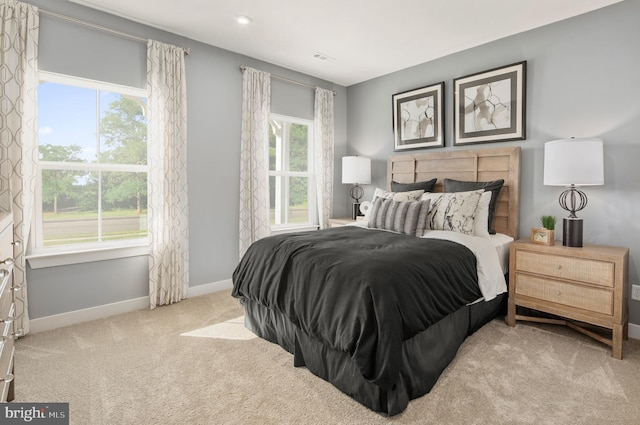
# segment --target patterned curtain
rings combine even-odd
[[[189,286],[189,255],[187,161],[187,111],[184,49],[150,40],[148,44],[147,58],[148,114],[148,211],[150,248],[149,257],[149,296],[151,309],[161,305],[172,304],[186,298]]]
[[[0,0],[0,174],[0,209],[13,212],[14,226],[14,300],[16,308],[16,318],[14,322],[14,331],[16,336],[23,336],[29,332],[25,254],[28,241],[33,210],[38,153],[37,136],[37,102],[38,68],[37,62],[39,22],[38,8],[12,0]]]
[[[268,132],[270,108],[271,84],[269,73],[246,67],[243,73],[243,91],[241,143],[240,184],[239,228],[239,249],[241,257],[253,242],[270,234],[269,186],[268,165]]]
[[[332,213],[333,203],[334,144],[334,112],[333,101],[334,95],[332,91],[316,87],[314,120],[315,168],[317,199],[318,215],[320,228],[326,228]]]

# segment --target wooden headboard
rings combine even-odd
[[[501,179],[505,181],[499,197],[493,224],[498,233],[504,233],[518,240],[519,226],[519,203],[521,147],[502,148],[444,151],[429,153],[405,154],[388,157],[387,174],[388,190],[392,180],[401,183],[410,183],[430,180],[434,178],[438,179],[435,191],[442,192],[444,179],[448,178],[465,181],[489,181]]]

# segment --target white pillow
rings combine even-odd
[[[474,226],[474,233],[476,236],[488,238],[491,236],[488,231],[488,226],[489,208],[491,200],[492,195],[492,191],[485,191],[481,196],[477,207]]]
[[[404,192],[393,192],[387,191],[376,187],[373,197],[372,202],[379,197],[385,199],[391,199],[398,202],[407,201],[419,201],[425,190],[416,190]]]
[[[474,235],[481,237],[490,238],[490,235],[488,231],[488,226],[485,225],[488,221],[490,203],[492,195],[492,191],[484,191],[479,200],[474,223]],[[430,199],[434,199],[444,194],[442,193],[425,193],[422,197],[423,200]]]
[[[477,215],[478,205],[484,189],[474,191],[447,193],[431,193],[422,195],[423,200],[429,199],[431,204],[427,224],[427,229],[434,230],[447,230],[472,235],[476,233],[475,220]]]
[[[359,208],[361,213],[364,214],[365,220],[368,220],[368,217],[370,213],[372,207],[372,203],[368,201],[365,201],[361,203]]]

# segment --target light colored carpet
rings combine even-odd
[[[149,311],[140,311],[24,337],[17,342],[15,363],[16,377],[16,401],[41,402],[69,402],[71,424],[477,424],[640,424],[640,341],[625,341],[622,362],[611,358],[608,347],[564,327],[520,323],[513,329],[496,319],[467,339],[454,360],[429,394],[412,401],[401,415],[389,418],[371,411],[303,368],[294,368],[292,356],[278,346],[247,334],[237,323],[243,311],[227,290]]]

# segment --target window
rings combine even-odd
[[[271,224],[273,230],[285,228],[313,226],[317,225],[317,214],[315,206],[316,197],[315,185],[313,177],[313,121],[304,120],[272,114],[270,122],[269,147],[269,177]]]
[[[133,88],[42,72],[38,92],[39,148],[38,181],[36,189],[35,221],[32,244],[34,251],[78,251],[146,243],[147,231],[147,159],[146,90]]]

